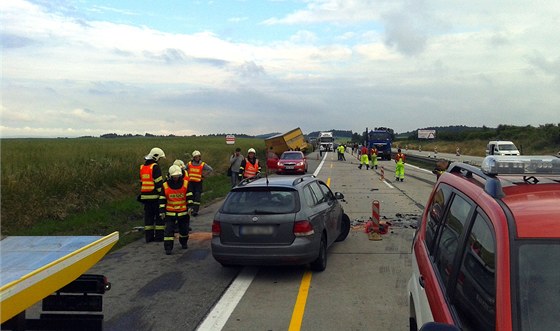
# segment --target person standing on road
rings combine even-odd
[[[239,170],[239,179],[240,181],[246,178],[250,178],[255,176],[260,173],[261,167],[257,158],[256,157],[256,151],[253,147],[248,150],[248,156],[241,163]]]
[[[344,145],[342,144],[340,144],[337,149],[338,149],[339,156],[339,160],[344,161],[346,161],[345,156],[344,154],[346,149]]]
[[[241,164],[244,158],[240,153],[241,149],[239,148],[240,147],[236,148],[234,153],[230,156],[230,167],[229,167],[231,174],[231,185],[232,187],[236,186],[239,182],[239,173]]]
[[[324,145],[320,144],[319,147],[319,154],[322,159],[323,153],[325,150],[325,149]]]
[[[164,242],[164,248],[167,255],[171,254],[174,245],[175,233],[175,228],[177,225],[179,232],[179,242],[183,250],[188,249],[188,243],[190,219],[188,206],[191,201],[192,193],[188,191],[188,181],[184,176],[183,170],[177,165],[172,165],[169,169],[169,179],[163,184],[162,193],[159,198],[159,206],[160,216],[165,219]]]
[[[401,154],[401,149],[399,148],[397,153],[395,157],[396,169],[395,174],[396,178],[396,182],[400,180],[402,183],[404,180],[404,172],[405,156],[402,152]]]
[[[149,154],[144,157],[145,161],[140,167],[140,171],[141,191],[138,199],[144,206],[144,230],[146,243],[154,241],[163,241],[164,224],[159,214],[159,205],[158,201],[162,190],[163,182],[162,172],[158,164],[159,158],[165,158],[165,154],[163,150],[157,147],[155,147],[150,150]]]
[[[203,180],[209,173],[213,172],[213,168],[201,160],[201,155],[200,151],[196,150],[192,154],[192,159],[187,165],[187,171],[189,175],[189,190],[192,194],[193,203],[192,204],[192,216],[197,216],[199,211],[202,192],[203,192]]]
[[[378,153],[376,147],[372,147],[370,150],[370,154],[371,164],[372,170],[378,168],[378,164],[377,153]]]
[[[368,150],[366,146],[362,146],[361,150],[360,151],[360,164],[357,168],[362,169],[362,166],[365,165],[367,170],[369,170],[369,163]]]

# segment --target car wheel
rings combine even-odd
[[[326,269],[327,261],[327,244],[325,235],[323,234],[321,238],[320,248],[319,250],[319,254],[316,260],[312,262],[310,266],[313,271],[323,271]]]
[[[341,227],[341,232],[338,237],[337,236],[336,242],[344,241],[347,237],[349,233],[350,229],[350,219],[348,215],[347,214],[343,214],[342,216]]]

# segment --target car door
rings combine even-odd
[[[331,226],[333,231],[328,235],[335,240],[340,234],[342,230],[342,218],[343,210],[338,200],[328,186],[322,181],[318,181],[319,186],[323,192],[328,202],[329,206],[329,219],[328,221]]]
[[[327,235],[328,247],[338,237],[337,220],[334,215],[335,205],[328,194],[325,194],[325,192],[319,185],[320,181],[313,181],[309,186],[317,197],[318,199],[318,205],[321,211],[321,217],[322,227],[327,230]]]

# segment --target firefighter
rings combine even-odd
[[[446,171],[450,164],[450,162],[446,160],[438,160],[435,167],[432,171],[432,173],[434,173],[436,175],[437,179]]]
[[[358,167],[360,170],[364,164],[365,165],[367,170],[369,170],[369,162],[368,151],[367,147],[363,146],[362,145],[360,152],[360,164]]]
[[[139,196],[139,200],[144,206],[144,230],[146,243],[154,241],[163,241],[163,234],[164,226],[163,221],[158,213],[159,209],[159,205],[158,201],[162,190],[163,180],[162,173],[158,163],[160,158],[165,158],[164,150],[155,147],[144,157],[145,161],[140,167],[140,171],[141,191]]]
[[[197,216],[200,206],[201,197],[203,190],[203,178],[213,171],[213,168],[201,160],[201,154],[198,150],[194,150],[192,154],[192,159],[187,165],[187,172],[189,175],[189,191],[192,192],[192,216]]]
[[[159,210],[161,215],[165,220],[164,243],[164,248],[167,255],[171,254],[173,248],[175,236],[175,228],[177,225],[179,232],[179,242],[183,250],[188,248],[189,226],[190,218],[188,206],[191,201],[192,193],[188,191],[189,182],[184,176],[184,171],[177,165],[172,165],[169,169],[169,179],[163,184],[162,191],[159,200]]]
[[[396,169],[395,174],[396,178],[396,182],[400,180],[402,183],[404,180],[404,172],[405,156],[402,152],[401,154],[401,149],[399,148],[397,153],[395,157]]]
[[[372,170],[378,168],[378,163],[377,154],[378,152],[376,147],[372,147],[370,150],[370,154],[371,164]]]
[[[261,170],[261,165],[260,167],[259,161],[256,157],[256,150],[253,148],[248,149],[247,157],[241,163],[239,173],[239,179],[240,181],[246,178],[250,178],[260,174]]]

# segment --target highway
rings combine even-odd
[[[311,272],[307,267],[246,267],[224,268],[212,258],[210,249],[211,223],[219,202],[203,208],[191,224],[193,229],[188,250],[182,250],[176,245],[172,255],[166,257],[161,243],[146,243],[140,240],[108,255],[89,272],[106,275],[113,286],[104,296],[105,330],[367,330],[408,330],[408,301],[406,286],[411,270],[411,242],[417,225],[436,178],[431,172],[406,164],[404,182],[394,182],[394,161],[380,161],[378,170],[358,169],[358,159],[346,152],[346,161],[338,161],[335,153],[327,153],[321,161],[315,152],[308,156],[311,172],[329,184],[332,190],[342,192],[345,196],[343,206],[353,223],[353,228],[345,242],[335,243],[328,253],[328,265],[324,272]],[[372,200],[379,200],[381,218],[391,223],[390,232],[380,241],[370,241],[364,230],[364,223],[371,215]],[[384,169],[385,180],[381,179],[381,165]]]

